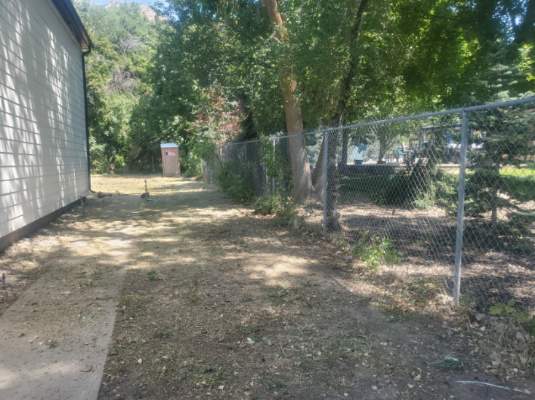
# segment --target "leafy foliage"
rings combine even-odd
[[[245,203],[251,202],[255,196],[254,187],[254,177],[251,168],[243,168],[242,163],[234,161],[222,162],[216,178],[218,183],[222,190],[234,200]]]
[[[278,217],[280,221],[288,224],[297,216],[296,205],[290,197],[278,194],[263,196],[257,199],[254,205],[254,210],[255,214],[266,215],[274,215]]]
[[[381,265],[394,265],[400,263],[400,256],[391,241],[387,238],[371,234],[367,232],[363,232],[356,243],[353,248],[353,255],[358,258],[364,263],[366,267],[372,271],[377,271]]]
[[[88,119],[90,135],[92,168],[98,172],[112,172],[126,168],[131,137],[130,119],[138,102],[151,89],[141,80],[152,62],[156,40],[156,24],[144,15],[139,5],[131,4],[119,4],[107,7],[95,5],[86,0],[76,1],[77,8],[89,32],[93,42],[93,49],[87,61],[88,101],[89,108]]]
[[[332,124],[341,96],[348,99],[342,119],[349,121],[382,115],[412,112],[512,97],[535,91],[535,73],[532,11],[533,1],[476,0],[469,2],[457,0],[425,0],[367,1],[357,41],[353,29],[359,0],[278,0],[288,33],[288,41],[278,41],[263,4],[257,0],[170,0],[158,9],[159,18],[146,18],[137,5],[98,6],[79,0],[77,5],[95,43],[93,54],[88,60],[90,115],[94,168],[107,171],[125,166],[132,170],[149,170],[158,167],[160,140],[172,140],[180,143],[185,166],[193,175],[201,170],[197,143],[214,142],[261,137],[285,130],[283,103],[279,82],[281,68],[291,68],[295,76],[305,129]],[[388,150],[392,136],[379,137],[384,151]],[[350,69],[354,69],[348,87],[344,83]]]
[[[535,119],[531,110],[519,109],[511,110],[497,110],[486,112],[476,116],[473,128],[472,139],[481,148],[471,153],[471,162],[474,168],[473,173],[469,177],[467,188],[467,209],[469,214],[479,216],[489,212],[492,224],[496,226],[498,210],[504,208],[515,209],[515,201],[524,201],[534,199],[529,197],[529,189],[525,193],[525,186],[521,186],[522,179],[516,179],[511,175],[522,170],[520,166],[525,163],[527,158],[535,153]],[[509,171],[508,178],[502,171]],[[513,169],[516,165],[517,169]]]

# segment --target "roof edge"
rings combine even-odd
[[[71,0],[52,0],[52,2],[77,40],[83,53],[87,53],[91,50],[92,44],[91,40]]]

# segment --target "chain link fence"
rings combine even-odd
[[[289,146],[290,136],[276,136],[254,141],[229,143],[217,148],[216,154],[203,164],[206,181],[219,184],[230,196],[241,201],[252,201],[260,196],[292,198],[295,178],[306,179],[309,184],[309,197],[299,208],[304,220],[327,231],[339,231],[348,241],[356,258],[369,268],[384,268],[413,275],[441,279],[453,301],[466,303],[478,311],[496,313],[519,308],[533,313],[535,309],[535,97],[514,101],[361,123],[335,128],[321,129],[301,135],[306,149],[303,171],[292,170]]]

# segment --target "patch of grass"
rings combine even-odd
[[[348,239],[342,234],[338,233],[334,233],[331,237],[331,241],[334,246],[340,251],[347,254],[351,253],[352,249],[351,245]]]
[[[385,187],[389,184],[391,177],[387,175],[357,174],[359,175],[341,177],[340,186],[341,202],[354,200],[354,197],[360,194],[368,197],[372,201],[377,204],[381,203],[384,196]]]
[[[451,211],[456,211],[458,177],[438,170],[427,180],[411,175],[406,170],[393,174],[360,174],[341,178],[340,192],[341,196],[341,202],[350,202],[362,194],[375,204],[411,207],[426,209],[437,205]]]
[[[500,175],[503,181],[503,185],[508,192],[516,199],[520,201],[529,201],[535,199],[535,164],[531,164],[526,167],[515,167],[511,166],[505,167],[500,170]]]
[[[213,388],[217,387],[225,381],[225,375],[223,367],[210,367],[212,366],[204,367],[199,366],[194,369],[192,379],[198,385],[196,386],[201,386]]]
[[[400,256],[390,239],[376,235],[371,235],[368,233],[364,233],[353,247],[353,255],[361,260],[370,271],[378,271],[381,265],[392,265],[399,264],[400,260]]]
[[[334,341],[330,350],[334,352],[339,356],[350,355],[354,357],[358,357],[362,353],[370,350],[370,345],[369,340],[366,336],[360,335],[356,335],[358,336],[343,337],[338,340]]]
[[[409,283],[407,287],[410,297],[413,302],[418,305],[425,305],[436,297],[440,292],[440,285],[437,281],[423,278],[419,278],[414,281]]]
[[[155,271],[150,271],[148,272],[147,273],[147,277],[149,281],[155,281],[159,280],[159,277],[157,272]]]
[[[501,169],[501,174],[505,176],[511,176],[524,177],[528,178],[535,179],[535,163],[529,163],[521,167],[508,166]]]
[[[456,357],[450,356],[446,356],[444,359],[434,364],[437,367],[444,370],[453,371],[458,371],[463,369],[464,365],[462,361]]]
[[[387,303],[379,303],[378,305],[381,309],[388,317],[388,322],[393,323],[402,321],[406,321],[413,317],[414,313],[408,310],[407,306],[401,302],[392,301]]]
[[[422,196],[414,200],[414,207],[418,209],[424,209],[422,210],[428,209],[434,206],[435,204],[435,195],[434,191],[432,192],[424,193]]]
[[[271,286],[268,290],[267,297],[272,304],[276,306],[280,306],[280,305],[288,303],[290,295],[290,291],[288,289],[280,287],[275,287],[271,288]]]
[[[516,323],[524,327],[530,335],[535,336],[535,317],[530,316],[528,312],[518,307],[514,300],[510,300],[509,302],[505,303],[496,303],[489,307],[488,311],[490,315],[497,317],[502,317],[511,319]]]
[[[526,330],[530,335],[535,337],[535,317],[531,317],[529,320],[524,323],[524,326]]]
[[[188,298],[190,302],[192,305],[196,305],[200,303],[201,299],[199,284],[199,282],[197,278],[192,279],[192,283],[189,288],[188,294]]]
[[[260,215],[274,215],[281,209],[282,205],[282,200],[280,196],[276,195],[270,195],[266,196],[263,196],[257,199],[254,205],[254,213]]]
[[[290,225],[297,217],[297,208],[295,203],[290,197],[277,194],[275,195],[263,196],[257,199],[254,206],[254,213],[261,215],[275,215],[280,223]]]
[[[261,341],[261,334],[262,330],[261,326],[254,324],[240,324],[238,328],[238,330],[242,336],[242,340],[247,340],[251,339],[252,340],[256,343]]]

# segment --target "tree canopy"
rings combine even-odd
[[[339,0],[269,0],[277,5],[284,24],[284,36],[280,35],[280,27],[273,25],[264,0],[170,0],[157,8],[158,18],[151,20],[134,5],[103,7],[79,1],[78,7],[96,45],[88,63],[88,71],[94,168],[107,169],[112,165],[142,170],[155,167],[160,140],[175,140],[181,144],[190,173],[197,173],[199,151],[210,141],[255,138],[287,130],[284,94],[280,82],[282,71],[291,71],[304,129],[331,124],[340,116],[345,121],[505,99],[535,91],[534,38],[535,0]]]

